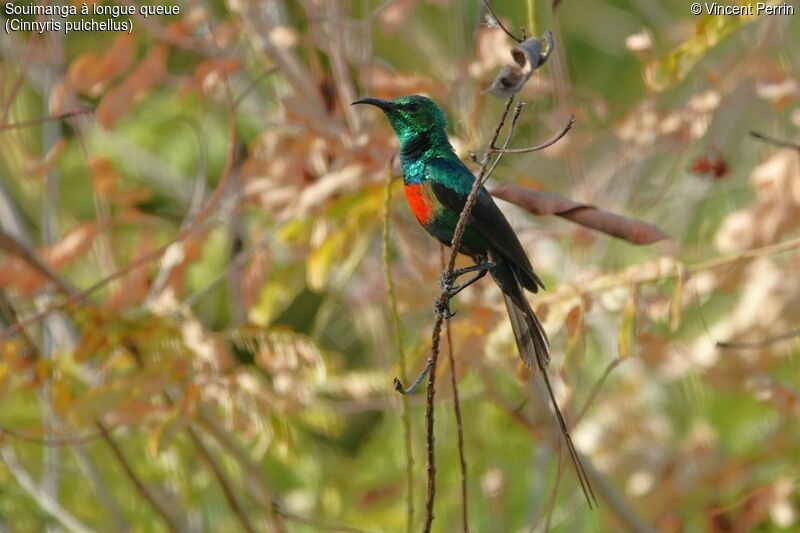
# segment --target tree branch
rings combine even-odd
[[[462,526],[462,532],[468,533],[469,529],[468,514],[467,471],[464,447],[463,425],[460,406],[460,402],[457,381],[455,361],[453,350],[452,334],[449,321],[445,326],[446,330],[448,359],[449,359],[451,383],[453,395],[453,407],[457,431],[457,443],[459,455],[460,471]],[[444,246],[440,245],[440,251],[442,266],[444,266],[445,256],[445,251]]]
[[[491,18],[490,25],[492,21],[507,34],[511,38],[517,42],[520,43],[524,41],[524,36],[523,38],[519,38],[509,31],[503,24],[500,20],[490,4],[489,0],[482,0],[483,5],[485,6],[488,11]]]
[[[439,347],[444,316],[443,312],[437,312],[432,334],[432,344],[431,351],[427,366],[429,370],[426,391],[426,408],[425,412],[426,430],[427,474],[428,478],[423,531],[427,533],[431,530],[436,487],[435,482],[436,469],[435,464],[434,407],[436,369],[439,353]],[[483,158],[482,164],[478,177],[475,181],[458,220],[451,243],[451,251],[447,266],[443,274],[445,278],[452,276],[459,247],[465,228],[467,219],[475,203],[479,191],[488,175],[487,170],[491,154],[487,151]],[[498,122],[489,145],[494,146],[510,111],[514,96],[507,98],[500,120]],[[447,288],[442,286],[438,301],[445,302]]]
[[[30,475],[18,462],[16,455],[11,447],[7,445],[3,445],[0,449],[0,453],[9,471],[17,482],[28,495],[35,500],[38,506],[59,522],[64,528],[75,533],[91,533],[93,530],[81,522],[66,510],[42,488],[38,486]]]
[[[575,121],[575,117],[571,113],[569,120],[561,130],[549,140],[541,144],[535,146],[523,148],[493,148],[492,153],[513,153],[515,154],[528,153],[542,150],[556,143],[567,134],[572,127]]]
[[[749,342],[743,341],[720,341],[716,343],[716,347],[724,349],[760,349],[782,341],[798,337],[800,337],[800,330],[794,330],[789,332],[764,339],[760,341]]]
[[[173,532],[178,532],[182,529],[173,515],[165,509],[157,499],[150,493],[136,473],[118,445],[106,428],[100,421],[96,421],[96,427],[99,429],[103,439],[106,443],[117,461],[122,468],[126,476],[136,489],[139,494],[162,519],[169,530]]]
[[[750,130],[750,135],[754,138],[767,143],[780,147],[784,148],[788,148],[796,150],[800,152],[800,144],[796,143],[775,138],[762,133]]]

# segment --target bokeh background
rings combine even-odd
[[[465,161],[484,151],[504,102],[484,93],[514,45],[477,0],[233,0],[179,2],[176,16],[131,16],[132,32],[13,32],[0,34],[0,416],[0,531],[324,530],[399,531],[419,529],[425,493],[424,395],[409,396],[405,406],[391,385],[403,353],[409,376],[422,368],[428,352],[443,252],[414,222],[402,197],[394,135],[376,110],[348,106],[355,98],[427,93],[445,108],[454,146]],[[553,32],[557,48],[518,96],[526,105],[510,145],[528,147],[552,136],[573,112],[578,121],[566,138],[543,152],[505,157],[489,184],[511,183],[558,194],[657,225],[673,239],[641,247],[553,217],[537,217],[501,202],[549,290],[531,299],[553,342],[552,378],[598,496],[599,510],[588,510],[537,381],[518,362],[499,291],[487,281],[460,294],[440,360],[436,399],[437,491],[434,531],[460,530],[463,504],[449,353],[453,356],[462,416],[469,526],[472,531],[779,531],[799,528],[800,351],[800,148],[790,146],[800,138],[800,16],[691,16],[688,1],[604,0],[589,2],[495,1],[496,14],[514,34]],[[386,272],[393,280],[398,328],[394,328]],[[785,147],[750,136],[751,129],[788,142]],[[37,19],[3,11],[0,21]],[[125,0],[108,6],[141,6]]]

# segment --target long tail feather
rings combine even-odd
[[[566,422],[555,397],[553,389],[546,370],[549,359],[549,342],[543,328],[530,307],[519,285],[518,298],[511,298],[504,289],[504,297],[519,353],[525,365],[531,369],[538,368],[544,382],[564,440],[583,492],[590,507],[597,507],[597,501],[579,455],[575,448]]]

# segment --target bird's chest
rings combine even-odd
[[[404,190],[408,204],[412,213],[420,224],[426,226],[432,222],[435,215],[436,206],[438,202],[427,184],[423,183],[409,183],[404,186]]]

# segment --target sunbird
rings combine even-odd
[[[596,501],[580,458],[575,449],[565,420],[555,397],[546,369],[550,359],[548,337],[526,298],[525,290],[535,293],[544,287],[513,229],[486,189],[481,187],[465,227],[458,251],[472,258],[476,266],[455,270],[452,280],[444,280],[448,285],[448,299],[489,273],[503,294],[519,354],[526,367],[533,370],[538,367],[549,395],[555,415],[582,488],[590,506]],[[400,147],[399,158],[403,176],[405,194],[412,214],[428,233],[449,248],[459,219],[476,178],[455,153],[446,133],[446,120],[443,112],[432,99],[413,94],[389,101],[373,98],[363,98],[352,103],[372,105],[382,110],[398,138]],[[458,286],[452,286],[453,279],[470,272],[476,273],[472,278]]]

